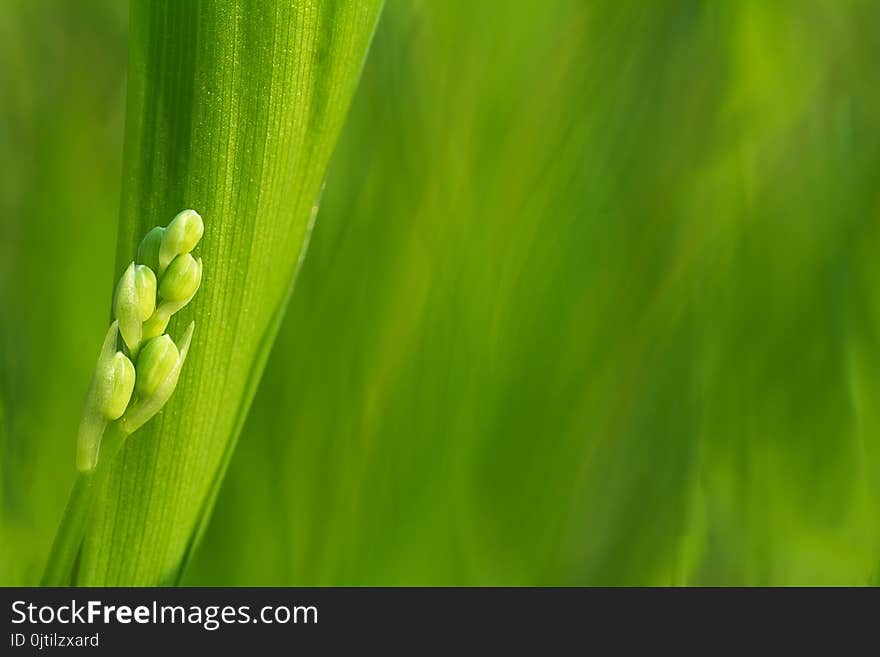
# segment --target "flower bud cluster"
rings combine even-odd
[[[194,322],[189,325],[179,347],[165,332],[171,317],[190,302],[200,287],[202,275],[202,261],[190,255],[204,234],[204,224],[199,214],[193,210],[183,210],[165,227],[154,227],[144,238],[138,250],[137,260],[128,266],[117,284],[113,302],[114,320],[109,329],[91,382],[80,427],[77,452],[77,467],[82,471],[92,471],[97,464],[101,439],[108,424],[117,421],[124,434],[132,433],[160,411],[174,391],[194,331]]]

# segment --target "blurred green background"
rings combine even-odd
[[[554,0],[545,3],[388,0],[327,184],[308,257],[208,531],[184,583],[196,585],[519,585],[880,584],[880,5],[872,0]],[[79,412],[108,316],[113,280],[124,105],[127,9],[120,1],[4,0],[0,6],[0,585],[36,584],[74,474],[73,455]]]

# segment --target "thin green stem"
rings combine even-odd
[[[91,512],[94,495],[106,478],[110,464],[114,459],[127,435],[117,423],[112,423],[107,429],[102,440],[99,462],[94,470],[78,473],[72,489],[53,543],[41,582],[41,586],[70,586],[73,569]]]

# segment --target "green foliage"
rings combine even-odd
[[[875,79],[880,10],[872,0],[557,1],[541,4],[391,0],[386,7],[326,184],[312,245],[204,538],[184,584],[880,584],[880,366],[880,234],[875,177],[880,163],[880,95]],[[282,300],[322,177],[295,182],[330,149],[301,105],[272,96],[256,39],[273,16],[210,15],[212,40],[180,6],[142,29],[195,37],[176,60],[164,46],[144,54],[129,133],[144,136],[128,151],[118,263],[106,259],[116,218],[124,21],[113,13],[118,3],[19,2],[0,7],[0,86],[0,151],[24,155],[0,177],[0,307],[29,309],[0,322],[0,583],[35,583],[73,475],[71,439],[94,362],[95,337],[106,328],[108,293],[147,230],[186,206],[205,216],[205,281],[175,329],[199,319],[180,385],[200,391],[177,400],[126,451],[86,553],[81,582],[169,582],[216,483],[204,481],[229,458],[229,418],[248,391],[227,383],[264,345],[255,326],[278,320],[255,306],[257,289]],[[154,92],[160,72],[191,74],[200,84]],[[243,44],[212,77],[199,62]],[[253,276],[268,250],[285,265]],[[212,223],[214,216],[238,218],[229,232]],[[263,79],[267,93],[246,93],[246,82]],[[290,43],[307,42],[313,32],[293,30]],[[283,112],[294,112],[293,129],[280,130]],[[324,107],[320,92],[301,101],[308,107]],[[134,45],[152,42],[135,28]],[[290,235],[274,233],[281,215]]]
[[[200,239],[200,256],[210,264],[199,295],[172,320],[171,327],[196,319],[199,323],[178,388],[161,416],[144,426],[124,447],[104,489],[97,497],[94,520],[84,539],[77,584],[174,584],[208,516],[289,296],[298,264],[304,253],[326,167],[351,98],[379,10],[379,0],[296,2],[282,0],[272,3],[230,2],[133,2],[131,17],[126,139],[118,263],[129,259],[153,223],[183,207],[194,207],[205,219],[204,238],[200,222],[182,212],[165,230],[159,249],[160,296],[188,298],[187,281],[201,281],[201,264],[174,258]]]
[[[872,71],[880,36],[880,9],[872,2],[554,2],[546,3],[389,2],[331,173],[311,250],[191,579],[192,584],[865,584],[880,575],[880,417],[876,409],[880,324],[878,200],[873,174],[880,164],[880,99]]]
[[[101,340],[109,322],[109,299],[120,273],[112,260],[118,213],[126,38],[126,4],[111,0],[79,3],[14,0],[0,4],[0,154],[0,348],[0,404],[4,414],[0,430],[0,584],[37,584],[74,478],[75,435]]]

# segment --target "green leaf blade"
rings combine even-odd
[[[149,585],[174,583],[216,492],[278,328],[305,245],[329,159],[349,105],[380,9],[378,0],[256,3],[242,2],[134,2],[132,6],[125,164],[117,262],[131,262],[141,237],[154,225],[165,223],[180,210],[191,206],[205,217],[205,233],[197,254],[205,261],[203,284],[195,300],[172,320],[168,332],[177,339],[191,320],[198,319],[192,346],[176,391],[163,412],[131,437],[98,497],[92,524],[85,538],[77,585]]]

